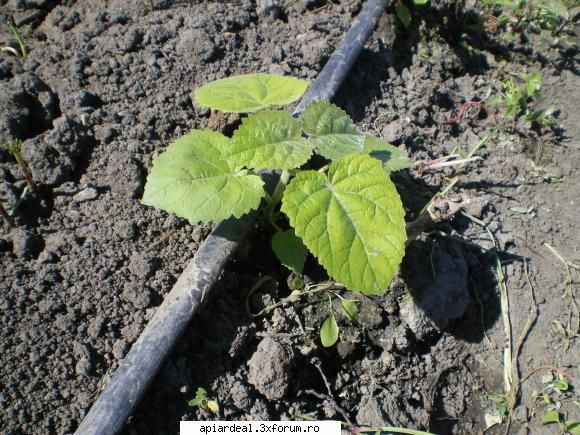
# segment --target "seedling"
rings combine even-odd
[[[33,178],[30,170],[28,165],[22,156],[21,151],[22,141],[19,139],[17,139],[7,145],[8,150],[13,156],[17,162],[21,169],[24,175],[30,190],[34,191],[36,187],[36,184]]]
[[[207,391],[203,387],[198,387],[195,398],[189,401],[188,404],[189,406],[211,411],[213,414],[217,414],[220,409],[218,402],[214,400],[209,400]]]
[[[401,150],[359,130],[344,111],[328,102],[316,102],[309,105],[298,119],[271,108],[292,103],[304,93],[308,84],[302,80],[267,74],[252,74],[215,81],[200,88],[195,95],[200,105],[227,112],[245,113],[258,112],[243,118],[241,125],[231,138],[210,130],[195,130],[170,145],[154,162],[146,184],[142,203],[157,207],[187,219],[193,224],[241,216],[259,208],[265,222],[274,223],[274,250],[278,257],[289,269],[298,270],[304,263],[304,246],[314,255],[332,278],[354,291],[369,295],[384,295],[403,257],[406,238],[404,212],[400,198],[389,176],[390,172],[408,167],[408,158]],[[271,196],[266,192],[258,171],[282,171],[278,183]],[[317,165],[311,157],[313,152],[326,160]]]
[[[9,52],[24,59],[28,56],[28,49],[20,33],[17,28],[13,24],[8,24],[18,45],[20,51],[19,52],[12,47],[8,46],[4,46],[0,48],[0,51]]]
[[[395,12],[399,20],[400,20],[404,27],[409,27],[412,20],[411,11],[410,7],[406,5],[403,1],[398,1],[395,5]],[[421,6],[427,4],[429,0],[411,0],[411,3],[415,6]]]
[[[545,110],[532,110],[530,104],[533,98],[539,96],[542,88],[542,76],[540,72],[535,72],[531,74],[511,74],[519,79],[523,82],[518,86],[511,77],[507,77],[503,82],[503,91],[501,96],[489,100],[487,106],[504,106],[503,115],[507,118],[517,119],[521,117],[530,122],[537,122],[542,125],[549,125],[552,123],[547,119],[554,111],[553,107]]]
[[[535,33],[539,33],[543,30],[549,31],[555,35],[570,18],[566,5],[561,0],[483,0],[484,3],[490,5],[502,8],[502,13],[498,17],[494,17],[495,22],[494,26],[502,27],[507,26],[507,32],[501,36],[508,41],[514,40],[514,31],[527,29]]]

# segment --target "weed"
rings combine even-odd
[[[556,34],[569,19],[569,14],[566,5],[559,0],[483,0],[484,3],[492,6],[501,8],[501,14],[497,17],[493,17],[494,22],[493,27],[505,27],[506,31],[502,36],[505,40],[510,41],[514,39],[514,32],[524,30],[528,30],[535,33],[539,33],[543,30]]]
[[[263,109],[288,104],[298,99],[306,89],[307,83],[297,79],[265,74],[232,77],[207,84],[197,91],[196,98],[200,105],[227,112],[258,112],[243,118],[242,123],[231,139],[210,130],[195,130],[173,143],[155,161],[148,177],[142,202],[186,218],[192,223],[238,217],[259,208],[263,221],[272,224],[275,233],[273,245],[274,252],[285,266],[300,273],[308,249],[326,270],[329,276],[355,291],[370,295],[384,294],[403,257],[406,239],[404,213],[400,198],[389,176],[390,172],[409,166],[407,156],[396,147],[359,131],[345,112],[330,103],[318,102],[308,105],[298,120],[281,111]],[[264,171],[282,171],[278,183],[271,195],[264,190],[264,183],[258,173]],[[311,159],[313,152],[325,159],[324,163],[316,165]]]
[[[503,113],[504,117],[514,119],[524,118],[526,121],[535,122],[543,126],[552,125],[548,118],[554,111],[553,107],[543,110],[533,110],[530,106],[532,99],[540,95],[542,87],[542,76],[540,72],[535,72],[531,74],[512,74],[507,76],[503,81],[503,89],[502,93],[499,97],[491,98],[487,104],[488,107],[495,106],[503,107]],[[519,85],[514,81],[514,77],[522,81]]]
[[[28,53],[28,49],[21,34],[15,26],[11,24],[9,24],[12,33],[19,47],[19,52],[12,47],[8,46],[4,46],[0,48],[0,51],[9,52],[26,60]]]
[[[24,175],[30,190],[34,191],[36,187],[36,184],[33,178],[30,170],[28,165],[21,154],[21,150],[22,142],[20,139],[17,139],[7,145],[8,150],[13,156],[17,162],[21,169]]]
[[[209,399],[207,391],[203,387],[198,387],[195,398],[194,398],[188,402],[188,405],[192,407],[197,407],[204,410],[208,410],[215,414],[219,412],[220,408],[218,402],[214,400]]]

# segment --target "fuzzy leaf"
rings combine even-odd
[[[321,326],[320,333],[321,342],[324,347],[329,347],[333,345],[337,342],[339,335],[339,330],[338,325],[335,318],[333,314],[332,314],[323,321]]]
[[[282,202],[282,210],[289,218],[291,226],[331,276],[351,289],[367,294],[383,294],[402,260],[406,236],[405,229],[404,212],[400,198],[394,186],[378,161],[366,155],[355,154],[331,163],[327,175],[316,171],[305,171],[298,174],[287,186]]]
[[[405,152],[390,144],[372,136],[359,131],[349,115],[338,107],[328,102],[317,102],[309,105],[302,114],[301,121],[303,131],[310,136],[309,140],[321,155],[331,160],[335,160],[353,153],[368,153],[382,162],[385,169],[389,171],[395,171],[409,167],[409,160]]]
[[[328,102],[316,102],[307,106],[300,118],[302,129],[310,138],[309,140],[321,155],[331,160],[340,158],[346,155],[361,151],[364,141],[364,135],[358,129],[347,113],[338,107]]]
[[[343,312],[348,319],[353,322],[357,320],[359,312],[357,304],[357,301],[353,300],[345,299],[340,299],[341,305]]]
[[[228,154],[228,158],[240,165],[256,169],[291,169],[299,167],[308,160],[312,152],[312,145],[302,138],[299,123],[291,116],[283,112],[275,111],[264,111],[245,118],[241,126],[233,135],[231,148]]]
[[[368,153],[372,157],[382,162],[384,169],[388,172],[393,172],[404,169],[409,167],[410,162],[407,153],[403,150],[389,143],[370,135],[365,137],[365,141],[363,145],[363,152]]]
[[[272,74],[249,74],[231,77],[211,82],[198,89],[196,93],[196,99],[199,105],[224,112],[249,113],[276,106],[287,105],[299,99],[308,87],[308,82],[300,79]]]
[[[272,238],[272,247],[277,257],[284,266],[299,274],[302,273],[307,254],[308,252],[301,239],[297,237],[292,229],[285,231],[277,231]]]
[[[165,152],[155,159],[147,180],[142,200],[143,204],[157,207],[186,219],[193,224],[203,221],[217,221],[233,216],[238,217],[258,207],[264,194],[262,180],[257,176],[244,171],[237,171],[222,155],[222,151],[227,147],[229,139],[218,132],[195,130],[170,145]]]

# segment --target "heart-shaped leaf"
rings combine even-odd
[[[335,160],[354,153],[366,153],[382,161],[385,169],[390,172],[409,167],[409,159],[404,151],[382,140],[359,131],[354,123],[347,113],[338,107],[328,102],[316,102],[308,105],[301,117],[302,130],[307,134],[317,153],[331,160]]]
[[[317,171],[305,171],[298,174],[287,186],[282,202],[282,210],[289,218],[291,226],[331,276],[351,289],[367,294],[383,294],[402,260],[406,238],[404,212],[400,198],[394,186],[378,161],[366,155],[355,154],[333,162],[330,166],[327,175]]]
[[[224,112],[245,113],[253,112],[272,107],[286,105],[298,100],[304,93],[308,86],[308,82],[300,79],[272,74],[249,74],[231,77],[211,82],[198,89],[196,93],[196,100],[199,105]]]
[[[294,169],[305,163],[309,158],[312,152],[312,145],[301,137],[299,122],[286,113],[278,111],[265,111],[247,117],[233,136],[228,158],[242,166],[255,169]]]
[[[233,216],[238,217],[258,207],[261,199],[264,195],[263,182],[258,176],[244,171],[235,171],[234,166],[223,157],[222,152],[228,147],[229,139],[219,133],[207,130],[195,130],[170,145],[165,152],[155,159],[146,183],[142,203],[146,205],[154,206],[175,214],[180,217],[188,219],[193,225],[201,221],[217,221]]]

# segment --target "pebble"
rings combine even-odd
[[[77,193],[73,197],[73,201],[79,203],[94,200],[98,198],[100,194],[97,188],[91,185],[87,185],[86,187]]]

